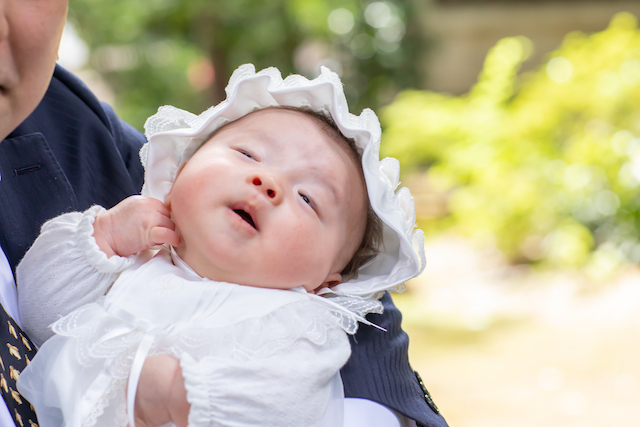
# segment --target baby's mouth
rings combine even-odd
[[[234,209],[234,212],[241,217],[241,218],[255,229],[257,230],[257,228],[250,214],[243,210],[239,209]]]

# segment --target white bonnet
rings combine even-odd
[[[379,159],[381,128],[377,117],[371,109],[365,109],[358,117],[349,112],[341,81],[336,74],[323,66],[319,76],[311,81],[301,75],[291,75],[283,80],[278,68],[268,68],[256,73],[253,64],[244,64],[234,71],[226,88],[227,99],[198,115],[170,106],[163,106],[145,122],[145,133],[148,140],[139,153],[145,169],[145,184],[141,194],[163,200],[171,187],[180,166],[188,159],[213,131],[254,111],[274,106],[309,107],[314,110],[329,112],[343,135],[354,139],[358,148],[362,150],[362,165],[371,207],[383,222],[383,237],[380,252],[373,260],[359,270],[358,277],[330,289],[333,294],[370,297],[381,291],[391,289],[400,290],[405,281],[421,273],[425,265],[424,236],[421,230],[415,229],[415,211],[413,201],[408,188],[401,188],[396,192],[399,182],[399,162],[393,158]]]

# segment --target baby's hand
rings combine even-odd
[[[141,196],[132,196],[125,199],[112,208],[96,217],[94,224],[94,237],[100,249],[109,257],[115,255],[126,257],[157,245],[166,244],[177,246],[181,245],[181,238],[175,230],[175,225],[171,219],[170,213],[163,203],[157,199]]]
[[[134,412],[136,427],[152,427],[161,426],[171,422],[180,427],[187,427],[190,405],[187,400],[187,394],[181,368],[178,360],[168,355],[157,355],[146,358],[137,387]]]

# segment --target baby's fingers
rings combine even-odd
[[[156,226],[151,229],[149,233],[149,237],[153,245],[158,245],[165,244],[173,246],[179,246],[182,242],[180,237],[177,232],[172,229],[160,226]]]
[[[161,212],[160,215],[155,215],[155,216],[148,226],[150,229],[157,228],[165,228],[171,230],[175,230],[175,226],[174,222],[170,218],[170,216],[164,216]]]

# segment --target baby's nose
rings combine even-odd
[[[282,191],[279,187],[274,179],[270,177],[263,175],[255,175],[250,178],[251,183],[256,187],[260,187],[260,191],[267,196],[270,201],[275,204],[279,204],[282,199]]]

